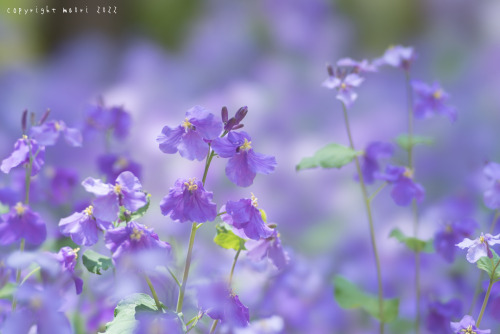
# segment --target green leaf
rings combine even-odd
[[[433,239],[425,241],[417,238],[412,237],[408,237],[403,234],[400,229],[396,228],[390,232],[389,237],[393,237],[402,243],[404,243],[411,251],[418,252],[433,253],[435,252],[433,243]]]
[[[8,212],[9,212],[10,209],[8,205],[4,205],[4,204],[0,202],[0,214],[4,214]]]
[[[305,169],[313,168],[317,167],[328,168],[340,168],[349,163],[357,156],[364,154],[362,151],[355,151],[348,147],[333,143],[322,148],[315,153],[314,156],[310,157],[303,158],[300,163],[296,167],[297,171]]]
[[[136,319],[136,314],[143,312],[158,312],[154,299],[149,295],[141,293],[136,293],[120,301],[114,311],[114,319],[110,322],[106,324],[106,329],[105,334],[131,334],[133,333],[138,322]]]
[[[146,196],[147,202],[144,206],[140,208],[136,211],[131,213],[132,212],[128,212],[128,215],[125,215],[125,212],[127,212],[124,207],[120,207],[120,212],[119,217],[120,221],[125,221],[127,222],[136,220],[140,218],[145,215],[148,210],[150,206],[150,199],[151,195],[147,194]]]
[[[399,299],[385,299],[383,302],[383,312],[382,316],[380,315],[378,298],[374,295],[368,294],[362,291],[355,285],[350,282],[342,276],[335,276],[334,281],[334,291],[335,299],[339,305],[341,307],[345,309],[354,309],[361,308],[377,319],[385,323],[391,322],[398,317]]]
[[[490,249],[493,253],[493,257],[491,260],[490,258],[486,256],[479,259],[476,264],[478,268],[487,272],[489,277],[496,281],[500,280],[500,266],[496,266],[496,265],[500,259],[496,252]]]
[[[101,270],[105,271],[111,267],[113,267],[113,264],[111,258],[105,256],[94,251],[90,249],[83,254],[82,259],[83,264],[89,272],[96,274],[101,275]]]
[[[410,143],[410,137],[406,134],[397,136],[396,141],[399,146],[405,150],[409,150],[411,148],[416,145],[432,145],[434,142],[433,138],[425,136],[412,136],[412,139]]]
[[[0,299],[10,299],[11,301],[13,293],[16,289],[16,285],[13,283],[7,283],[1,288],[0,289]]]
[[[223,225],[217,225],[217,234],[214,239],[215,243],[223,248],[227,249],[242,250],[246,250],[245,245],[245,240],[234,234],[231,230],[227,228]]]

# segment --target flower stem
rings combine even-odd
[[[162,306],[158,298],[157,294],[151,281],[147,275],[145,273],[144,275],[145,279],[150,289],[156,305],[159,311],[162,311]]]
[[[491,291],[492,286],[494,282],[494,280],[492,279],[490,279],[489,285],[484,299],[483,302],[481,310],[477,320],[476,326],[479,327],[489,298]]]
[[[369,200],[371,203],[378,194],[380,192],[386,187],[388,183],[386,182],[384,183],[377,189],[376,190],[369,198]]]
[[[379,256],[378,254],[375,236],[373,219],[371,209],[371,205],[366,188],[358,157],[355,157],[355,162],[362,193],[364,200],[369,223],[369,227],[372,247],[375,259],[376,269],[377,275],[378,291],[378,295],[380,323],[380,333],[383,334],[384,333],[383,300],[383,290],[381,274],[381,269]],[[347,111],[345,106],[346,105],[342,103],[345,124],[351,149],[355,150],[350,128]]]
[[[41,267],[39,266],[35,268],[32,271],[26,275],[20,283],[19,286],[23,285],[29,277],[30,277],[41,269]]]

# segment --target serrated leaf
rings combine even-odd
[[[136,211],[134,212],[129,212],[128,216],[124,215],[126,211],[124,207],[120,207],[120,211],[119,216],[120,221],[125,221],[127,222],[136,220],[140,218],[145,215],[148,210],[150,206],[150,199],[151,195],[147,193],[146,200],[147,198],[147,203]]]
[[[233,233],[230,229],[227,228],[223,225],[218,225],[217,228],[217,234],[214,239],[215,243],[223,248],[228,249],[241,250],[246,250],[245,245],[246,241],[242,238]]]
[[[500,259],[496,252],[494,251],[490,248],[493,254],[493,258],[491,260],[490,258],[486,256],[479,259],[476,263],[477,267],[481,270],[483,270],[487,272],[489,277],[496,281],[500,280],[500,265],[496,266],[498,262]]]
[[[12,299],[12,296],[16,289],[16,285],[13,283],[7,283],[1,288],[0,289],[0,299]]]
[[[98,253],[90,249],[83,254],[82,259],[83,264],[89,272],[96,274],[101,275],[101,270],[105,271],[113,266],[112,260],[111,258]]]
[[[110,322],[106,324],[106,329],[105,334],[132,334],[137,326],[136,314],[143,312],[155,312],[159,311],[153,298],[146,294],[140,293],[136,293],[120,301],[114,311],[114,319]]]
[[[349,163],[357,156],[364,154],[362,151],[355,151],[348,147],[333,143],[332,143],[317,151],[312,157],[307,157],[302,159],[300,163],[296,167],[297,171],[305,169],[313,168],[317,167],[328,168],[340,168]]]
[[[405,150],[409,150],[411,148],[416,145],[432,145],[434,142],[433,138],[425,136],[412,136],[412,140],[410,141],[409,135],[405,134],[403,135],[397,136],[396,141],[399,146]]]
[[[403,234],[400,229],[396,228],[390,232],[389,237],[393,237],[402,243],[404,243],[411,251],[418,252],[433,253],[435,252],[433,243],[432,239],[426,241],[413,237],[408,237]]]
[[[334,291],[335,299],[339,305],[341,307],[345,309],[362,309],[377,319],[385,323],[391,322],[397,318],[399,306],[399,299],[387,299],[383,300],[383,315],[380,314],[378,297],[374,295],[368,294],[359,289],[358,287],[341,276],[335,276],[334,281]]]

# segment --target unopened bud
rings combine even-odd
[[[327,71],[329,76],[331,77],[335,76],[333,67],[329,64],[327,64]]]
[[[21,124],[22,126],[22,133],[25,134],[27,129],[27,115],[28,111],[26,110],[24,110],[22,116]]]
[[[234,130],[240,129],[244,127],[244,124],[239,124],[235,126],[231,129]]]
[[[50,109],[47,109],[43,115],[42,116],[42,117],[39,122],[39,125],[42,125],[47,119],[51,111]]]
[[[237,111],[235,115],[236,123],[240,123],[245,117],[248,112],[248,108],[249,107],[246,106],[242,107]]]
[[[221,117],[224,124],[226,124],[228,121],[228,110],[226,106],[223,106],[221,112]]]
[[[34,112],[31,112],[30,115],[30,124],[31,126],[35,126],[35,118],[36,116]]]
[[[230,132],[237,123],[234,117],[230,119],[229,119],[225,125],[224,128],[224,130],[229,132],[229,130]]]

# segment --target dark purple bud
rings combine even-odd
[[[231,129],[233,130],[236,130],[244,127],[244,124],[239,124],[235,126]]]
[[[331,77],[335,76],[334,70],[332,66],[329,64],[327,64],[327,71],[329,76]]]
[[[228,110],[226,106],[223,106],[221,111],[221,115],[223,123],[226,124],[228,121]]]
[[[42,125],[47,119],[51,111],[50,109],[47,109],[43,115],[42,116],[42,117],[39,122],[39,125]]]
[[[36,116],[34,112],[31,112],[30,115],[30,122],[31,126],[35,126],[35,118]]]
[[[22,116],[22,120],[21,122],[23,135],[24,134],[26,133],[27,125],[27,115],[28,111],[26,110],[24,110]]]
[[[229,119],[225,125],[224,128],[224,130],[229,132],[229,130],[230,132],[237,123],[234,117],[230,119]]]
[[[487,254],[490,259],[493,258],[493,254],[488,245],[487,246]]]
[[[244,118],[248,112],[248,108],[249,107],[245,106],[243,107],[242,107],[237,111],[235,116],[236,122],[237,124],[241,122]]]

